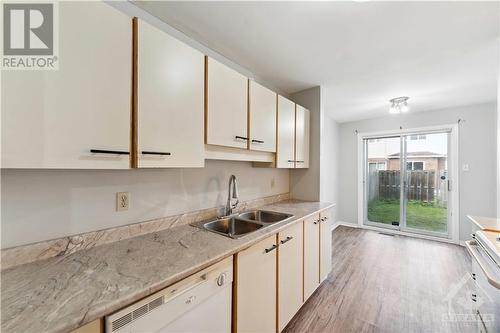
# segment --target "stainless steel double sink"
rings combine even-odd
[[[283,213],[261,210],[255,210],[220,218],[212,221],[194,225],[212,232],[217,233],[232,238],[237,239],[278,222],[280,222],[292,217],[294,215]]]

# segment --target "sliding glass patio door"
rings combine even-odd
[[[429,132],[427,133],[414,133],[395,136],[385,136],[365,138],[363,142],[364,146],[365,193],[364,198],[365,219],[364,223],[368,225],[447,238],[450,236],[448,200],[449,152],[450,132]]]

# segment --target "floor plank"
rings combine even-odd
[[[287,333],[302,332],[476,332],[476,322],[460,322],[446,320],[448,314],[470,314],[471,301],[470,258],[463,247],[445,243],[403,236],[391,236],[368,230],[340,226],[334,230],[332,237],[332,255],[333,269],[328,278],[311,297],[283,331]]]

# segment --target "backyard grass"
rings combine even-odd
[[[409,201],[407,208],[407,227],[423,230],[445,233],[447,232],[447,209],[440,207],[433,203],[428,203],[417,201]],[[393,222],[399,222],[400,206],[398,200],[374,200],[368,204],[368,217],[369,221],[390,224]]]

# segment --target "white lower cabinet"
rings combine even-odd
[[[300,308],[303,302],[303,223],[298,223],[278,234],[278,240],[279,244],[278,253],[278,312],[279,332],[281,332]]]
[[[320,283],[326,279],[332,268],[332,230],[331,232],[332,224],[332,209],[328,209],[320,213],[320,221],[319,225],[320,231]]]
[[[304,302],[308,299],[320,284],[319,273],[320,257],[320,244],[319,246],[320,234],[319,224],[320,219],[319,214],[316,214],[304,220]]]
[[[237,259],[236,268],[237,287],[236,298],[236,331],[240,333],[246,332],[261,333],[276,332],[276,289],[277,285],[276,281],[277,247],[277,236],[273,235],[247,249],[240,252],[236,255]]]

